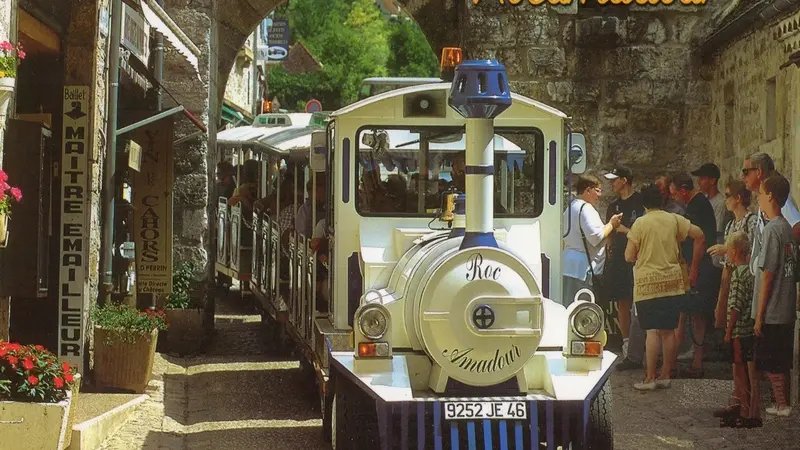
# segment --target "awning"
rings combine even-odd
[[[249,124],[247,120],[243,114],[239,112],[225,104],[222,104],[222,114],[221,116],[222,120],[226,121],[234,125],[238,125],[239,123],[244,122]]]
[[[200,78],[199,65],[199,61],[200,50],[186,35],[168,14],[164,10],[164,9],[153,0],[138,0],[144,16],[148,23],[164,36],[164,37],[180,54],[184,56],[194,69],[197,76]]]

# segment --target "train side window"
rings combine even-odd
[[[430,127],[400,128],[383,128],[363,127],[358,133],[359,152],[356,160],[357,182],[356,201],[357,211],[364,216],[423,216],[432,217],[440,206],[442,192],[451,188],[465,192],[465,137],[463,128]],[[534,128],[514,129],[498,129],[495,135],[495,217],[537,217],[543,211],[544,163],[544,137],[540,130]]]

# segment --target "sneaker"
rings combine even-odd
[[[784,408],[779,409],[777,406],[772,407],[766,408],[766,413],[772,415],[774,415],[780,417],[787,417],[790,415],[791,411],[792,408],[788,406]]]
[[[641,391],[650,391],[655,390],[657,385],[655,381],[653,381],[648,383],[644,382],[636,383],[633,385],[634,389]]]
[[[662,380],[656,380],[655,383],[657,388],[661,388],[663,389],[670,388],[671,384],[671,379],[664,379]]]
[[[693,360],[694,356],[694,349],[693,347],[688,350],[682,354],[678,355],[677,358],[680,361],[688,361]]]
[[[642,368],[642,364],[627,358],[616,365],[615,369],[618,370],[623,371],[640,369]]]

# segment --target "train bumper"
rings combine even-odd
[[[355,359],[351,352],[333,352],[331,360],[331,369],[335,377],[342,376],[375,400],[381,448],[435,448],[468,448],[529,449],[544,444],[553,449],[571,442],[574,448],[584,448],[588,433],[592,403],[608,381],[616,355],[607,351],[595,370],[567,370],[568,364],[562,353],[555,352],[537,352],[534,365],[539,374],[536,382],[541,385],[539,389],[531,389],[527,395],[480,397],[451,397],[436,394],[419,385],[426,369],[419,357],[427,359],[426,355],[396,354],[390,359],[374,364]],[[505,417],[501,418],[449,419],[446,410],[458,402],[480,402],[510,404],[525,408],[526,415],[524,419]]]

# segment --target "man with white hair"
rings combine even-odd
[[[776,173],[774,161],[768,154],[761,152],[757,152],[745,159],[742,170],[742,180],[750,191],[757,194],[763,181],[772,175]],[[794,233],[796,237],[800,234],[800,213],[791,193],[781,210],[782,214],[793,228]],[[757,259],[761,246],[761,237],[763,229],[766,224],[766,220],[760,210],[758,213],[759,220],[757,221],[758,227],[754,236],[752,247],[750,266],[752,273],[757,273]]]

